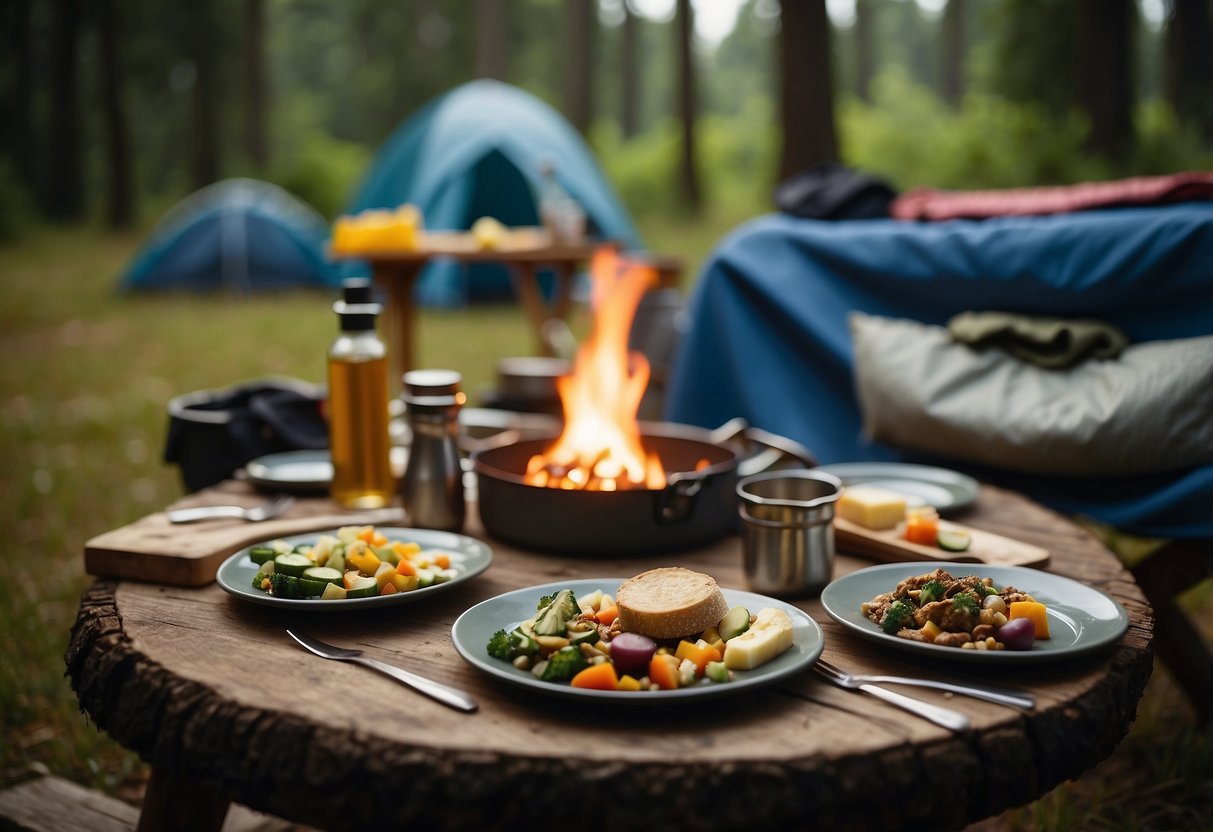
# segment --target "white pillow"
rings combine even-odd
[[[1023,472],[1071,476],[1132,475],[1187,468],[1213,462],[1213,336],[1134,344],[1114,360],[1090,360],[1064,370],[1044,369],[1015,358],[996,348],[976,349],[953,341],[946,329],[909,320],[877,317],[855,312],[849,317],[854,349],[854,375],[866,435],[879,442]]]

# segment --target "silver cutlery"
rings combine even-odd
[[[280,495],[259,506],[248,508],[233,505],[196,507],[170,511],[166,514],[170,522],[176,524],[193,522],[207,519],[224,518],[240,519],[252,522],[258,522],[271,519],[280,515],[293,505],[295,497],[287,495]]]
[[[882,688],[870,683],[849,684],[843,681],[843,676],[835,669],[818,661],[813,668],[822,676],[844,689],[856,689],[953,731],[960,731],[968,728],[971,722],[966,715],[954,710],[938,706]]]
[[[287,629],[287,634],[305,649],[322,658],[359,664],[376,670],[452,708],[467,712],[475,712],[478,708],[478,703],[464,692],[380,661],[362,656],[362,651],[332,646],[302,632]]]
[[[969,696],[1004,705],[1026,709],[1035,708],[1035,699],[1033,695],[1011,688],[960,684],[927,679],[888,675],[858,674],[849,673],[820,660],[816,664],[834,674],[841,686],[855,688],[865,683],[888,683],[931,688]]]

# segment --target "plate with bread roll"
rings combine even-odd
[[[553,582],[511,591],[479,603],[462,614],[452,626],[452,639],[459,654],[474,667],[504,682],[548,695],[626,703],[653,703],[724,696],[771,684],[812,667],[825,645],[820,626],[802,610],[783,601],[747,591],[721,588],[710,575],[671,565],[651,569],[628,578],[611,577]]]

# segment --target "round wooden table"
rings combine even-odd
[[[451,647],[450,628],[459,613],[482,599],[517,588],[563,579],[627,576],[656,565],[681,564],[713,574],[723,586],[744,588],[739,538],[732,536],[705,550],[682,554],[614,559],[565,559],[524,552],[493,541],[495,562],[483,575],[425,601],[367,613],[300,615],[239,601],[213,585],[199,590],[99,579],[83,599],[66,662],[82,708],[117,741],[139,753],[154,768],[141,828],[165,828],[185,819],[194,829],[221,823],[229,801],[321,828],[523,829],[557,822],[604,829],[955,828],[1030,801],[1106,758],[1125,735],[1151,671],[1152,616],[1131,576],[1101,544],[1077,526],[1018,495],[984,486],[966,524],[1046,547],[1053,554],[1049,570],[1100,588],[1121,601],[1131,617],[1127,634],[1105,653],[1055,663],[1024,665],[995,680],[1034,691],[1038,706],[1029,712],[916,688],[911,695],[965,712],[972,729],[956,734],[857,692],[841,690],[809,672],[747,694],[673,706],[630,707],[569,701],[503,685],[468,666]],[[458,713],[365,668],[321,660],[301,651],[284,631],[299,624],[316,636],[465,689],[481,703],[475,714]],[[798,602],[826,632],[825,659],[849,669],[995,681],[993,672],[967,667],[928,668],[848,634],[811,599]],[[837,575],[872,563],[839,555]]]

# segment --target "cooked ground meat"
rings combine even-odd
[[[895,597],[906,597],[911,590],[918,590],[931,580],[937,580],[946,585],[955,580],[948,572],[942,569],[937,569],[931,573],[908,578],[900,582],[892,594]]]
[[[970,634],[966,632],[945,632],[937,635],[933,643],[941,646],[958,647],[971,640]]]

